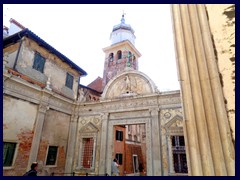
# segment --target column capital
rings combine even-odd
[[[109,117],[109,113],[100,113],[100,116],[102,120],[107,120]]]
[[[71,122],[77,122],[79,117],[79,115],[77,114],[72,114],[71,117]]]
[[[39,107],[38,111],[45,114],[48,109],[49,111],[49,106],[44,104],[40,104]]]
[[[151,116],[157,116],[158,115],[160,110],[158,109],[160,108],[152,108],[148,110],[150,111],[149,112]]]

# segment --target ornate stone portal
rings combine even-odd
[[[180,92],[176,91],[164,93],[159,93],[154,83],[144,74],[138,71],[130,69],[127,69],[112,79],[107,85],[103,93],[101,101],[96,103],[84,102],[80,104],[79,111],[79,116],[75,149],[74,158],[75,156],[73,171],[77,173],[83,174],[87,172],[90,174],[98,174],[102,175],[106,173],[111,174],[111,165],[114,142],[114,135],[113,128],[117,125],[145,124],[146,132],[146,167],[147,175],[152,175],[156,176],[174,174],[173,160],[169,160],[169,154],[173,153],[169,151],[171,144],[167,144],[168,133],[165,133],[171,128],[167,126],[170,122],[177,124],[175,130],[178,134],[183,135],[182,124],[182,116],[180,96]],[[83,154],[82,149],[82,142],[84,138],[93,138],[94,166],[88,169],[81,167],[81,158]]]

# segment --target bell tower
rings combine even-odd
[[[103,89],[109,81],[111,79],[115,76],[120,73],[127,68],[138,70],[138,59],[141,55],[139,51],[135,48],[135,40],[136,38],[134,34],[134,31],[130,25],[125,23],[124,13],[123,13],[120,24],[114,26],[112,31],[110,35],[111,44],[112,45],[105,48],[103,48],[105,55],[104,69],[103,76],[103,87],[102,85]]]

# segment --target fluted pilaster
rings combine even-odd
[[[229,126],[223,99],[222,91],[219,80],[217,67],[213,51],[213,45],[211,41],[211,36],[207,19],[205,8],[203,4],[195,5],[193,4],[189,5],[185,4],[183,5],[172,5],[172,10],[175,40],[175,44],[177,57],[178,73],[181,89],[185,124],[184,127],[185,128],[184,133],[186,141],[186,147],[188,155],[189,175],[234,175],[235,168],[234,163],[235,158],[233,145],[231,139]]]

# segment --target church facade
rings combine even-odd
[[[8,37],[4,39],[4,72],[3,76],[4,84],[3,100],[4,110],[3,131],[4,153],[4,164],[3,171],[5,176],[12,175],[23,175],[33,161],[39,161],[39,176],[52,175],[60,176],[65,175],[102,175],[111,174],[111,162],[116,156],[122,163],[120,175],[138,175],[138,164],[143,163],[147,176],[201,175],[235,175],[235,168],[233,163],[235,159],[231,134],[229,137],[230,128],[228,119],[215,118],[214,113],[200,108],[211,105],[211,101],[196,99],[200,92],[195,88],[195,84],[187,83],[184,65],[188,64],[184,60],[189,60],[183,54],[182,44],[191,41],[182,41],[181,37],[190,38],[181,35],[182,31],[188,25],[179,19],[185,20],[189,14],[193,16],[197,7],[202,17],[206,17],[206,10],[200,11],[205,5],[172,5],[172,10],[178,62],[179,74],[181,82],[181,91],[159,92],[154,83],[147,75],[142,72],[138,71],[138,59],[141,55],[134,44],[135,38],[134,31],[130,25],[126,24],[124,16],[122,16],[121,23],[113,27],[111,35],[112,45],[103,49],[105,53],[104,69],[102,81],[102,91],[79,85],[80,78],[87,73],[29,30],[23,30],[19,33]],[[215,103],[216,111],[226,115],[226,108],[222,105],[220,110]],[[223,98],[216,93],[210,96],[219,99],[223,105]],[[203,96],[208,84],[201,84]],[[214,146],[219,146],[220,153],[211,150]],[[220,128],[217,132],[211,128],[216,126]],[[84,92],[95,99],[85,97]],[[198,112],[204,115],[200,121]],[[217,158],[221,161],[216,166]],[[215,84],[214,85],[221,83],[217,79]],[[203,166],[205,162],[208,162],[207,167]],[[203,143],[204,137],[207,144]],[[205,18],[202,22],[208,22]],[[209,102],[205,106],[201,104]],[[209,120],[210,114],[213,120]],[[226,144],[221,146],[221,142]],[[131,163],[131,167],[126,166]],[[101,81],[101,77],[97,82]],[[195,79],[197,83],[199,79]]]

